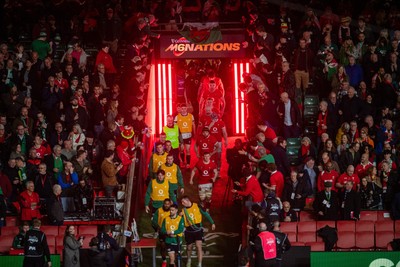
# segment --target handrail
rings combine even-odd
[[[125,219],[124,221],[123,219],[123,225],[121,230],[122,234],[122,238],[120,240],[120,246],[125,248],[126,244],[126,236],[122,233],[124,233],[124,231],[129,229],[130,216],[131,208],[131,200],[132,196],[134,179],[135,167],[135,161],[131,161],[133,162],[130,165],[130,169],[127,176],[127,179],[125,191],[125,195],[124,208],[123,215]],[[134,136],[134,144],[137,144],[138,136]],[[137,150],[135,150],[134,155],[134,159],[136,159],[137,154]]]

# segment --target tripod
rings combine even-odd
[[[223,199],[221,207],[223,208],[223,207],[227,206],[229,202],[229,198],[232,185],[232,179],[229,175],[228,178],[228,180],[226,185]]]

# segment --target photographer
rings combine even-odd
[[[69,225],[66,229],[63,243],[64,245],[64,257],[63,261],[64,263],[64,267],[80,267],[79,250],[80,248],[83,244],[83,240],[84,238],[82,236],[77,240],[75,236],[75,228],[73,225]]]
[[[99,251],[105,251],[106,256],[106,260],[105,260],[108,267],[113,266],[114,258],[114,256],[113,251],[117,251],[119,249],[119,245],[118,245],[116,240],[112,237],[112,230],[110,225],[105,225],[103,231],[104,232],[99,233],[97,237],[99,241],[98,246]]]

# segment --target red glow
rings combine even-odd
[[[235,97],[235,132],[236,134],[239,133],[239,98],[238,89],[239,91],[238,84],[238,68],[237,63],[234,63],[234,73]]]
[[[161,74],[161,64],[159,64],[157,65],[158,83],[158,94],[156,98],[158,103],[158,111],[157,115],[158,119],[159,133],[161,133],[163,124],[162,123],[163,119],[162,112],[162,86],[161,81],[162,83]]]
[[[162,64],[162,82],[163,86],[162,89],[163,109],[162,124],[163,126],[166,125],[166,116],[168,115],[167,106],[167,96],[166,79],[166,68],[165,64]]]
[[[169,113],[167,114],[173,114],[172,102],[173,98],[172,91],[172,73],[171,64],[168,64],[168,95]]]

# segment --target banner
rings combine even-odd
[[[194,43],[183,37],[177,33],[162,33],[158,43],[159,45],[158,52],[158,58],[165,59],[183,59],[206,58],[228,58],[237,59],[244,58],[246,54],[242,44],[245,40],[245,36],[243,31],[236,32],[228,32],[226,33],[222,32],[220,40],[210,43],[204,44]]]
[[[400,267],[400,252],[311,252],[311,267],[354,267],[358,266],[369,267]]]

